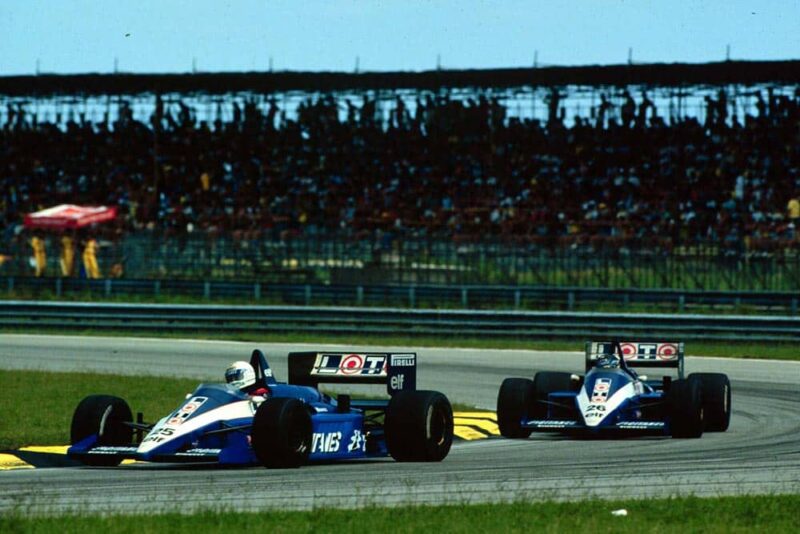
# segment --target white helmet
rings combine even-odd
[[[254,369],[248,362],[242,361],[237,361],[230,364],[230,365],[225,372],[225,379],[228,384],[239,389],[244,389],[256,383],[256,377]]]

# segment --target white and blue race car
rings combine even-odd
[[[306,352],[288,354],[289,383],[280,383],[275,380],[262,352],[255,349],[249,361],[255,372],[259,394],[251,396],[228,384],[201,384],[173,411],[154,424],[144,424],[140,414],[135,422],[129,406],[123,399],[108,395],[87,396],[77,407],[72,418],[70,457],[92,466],[116,466],[125,458],[153,462],[204,462],[228,465],[262,465],[266,467],[296,467],[309,462],[344,460],[390,456],[399,461],[441,461],[447,456],[453,440],[453,413],[448,399],[440,392],[416,390],[416,353],[362,353]],[[319,383],[385,384],[390,398],[385,400],[357,400],[348,395],[330,396],[318,390]]]
[[[502,383],[497,400],[498,425],[502,435],[509,438],[528,438],[533,431],[555,432],[583,435],[615,435],[658,434],[681,438],[698,438],[706,431],[721,432],[728,429],[731,415],[731,386],[727,375],[719,373],[694,373],[684,376],[684,344],[676,342],[623,341],[586,342],[586,366],[584,375],[561,372],[537,372],[532,380],[523,378],[508,378]],[[633,368],[664,368],[677,370],[677,376],[667,375],[654,379],[638,374]]]

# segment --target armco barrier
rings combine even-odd
[[[237,299],[257,303],[304,305],[342,305],[363,306],[483,308],[514,309],[556,308],[572,310],[580,306],[611,305],[618,307],[641,305],[679,312],[691,311],[694,307],[727,307],[746,306],[760,311],[797,315],[800,294],[793,292],[667,290],[649,289],[607,289],[597,288],[485,285],[381,285],[271,284],[267,283],[189,280],[151,280],[117,279],[91,280],[72,278],[6,277],[0,280],[0,296],[3,288],[10,292],[45,293],[58,297],[90,294],[92,300],[118,296],[134,296],[149,297],[170,296],[202,298],[212,301],[216,299]]]
[[[33,330],[74,329],[193,332],[282,332],[348,335],[386,335],[477,337],[520,339],[567,337],[572,338],[622,336],[695,340],[772,341],[800,341],[800,318],[787,316],[760,316],[673,314],[650,314],[452,310],[419,310],[392,308],[277,306],[177,305],[43,302],[27,301],[0,301],[0,328]]]

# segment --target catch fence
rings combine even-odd
[[[155,235],[132,235],[114,242],[102,240],[98,256],[102,277],[144,280],[246,281],[255,283],[341,285],[489,285],[623,289],[665,289],[715,291],[759,291],[790,292],[800,290],[800,249],[795,242],[777,243],[768,250],[729,249],[713,242],[680,247],[668,247],[656,244],[638,247],[557,243],[459,243],[452,240],[387,238],[373,239],[302,237],[287,239],[228,239],[190,236],[169,238]],[[0,265],[0,276],[32,276],[34,259],[30,245],[22,238],[7,242]],[[54,236],[47,241],[46,277],[61,277],[60,244]],[[71,278],[84,278],[81,255],[78,249]]]

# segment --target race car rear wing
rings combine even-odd
[[[389,395],[405,390],[414,390],[416,386],[416,353],[380,353],[292,352],[288,356],[289,383],[316,387],[321,383],[339,383],[386,384]]]
[[[617,354],[617,344],[619,344],[619,349],[625,359],[625,363],[631,367],[638,367],[677,368],[679,378],[684,376],[684,344],[680,342],[668,342],[635,340],[637,341],[587,341],[585,346],[586,362],[586,371],[590,370],[598,359],[603,356]]]

